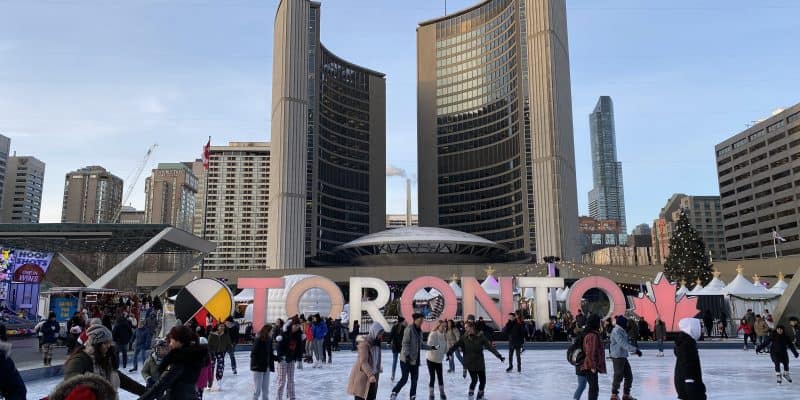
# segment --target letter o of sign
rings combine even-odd
[[[591,289],[596,288],[602,291],[609,299],[610,305],[608,314],[602,318],[606,318],[623,314],[626,309],[626,304],[624,294],[615,282],[605,277],[595,276],[583,278],[577,281],[570,289],[567,306],[570,312],[575,316],[581,307],[581,301],[585,293]]]
[[[330,310],[328,316],[335,317],[342,312],[344,304],[344,297],[340,289],[334,282],[327,278],[320,276],[312,276],[301,280],[290,288],[286,296],[286,314],[290,317],[299,314],[299,304],[301,296],[308,290],[314,288],[319,288],[326,292],[330,298],[331,302]]]
[[[454,319],[457,311],[457,298],[451,286],[446,282],[439,278],[431,276],[424,276],[415,279],[408,284],[402,293],[401,302],[401,312],[403,316],[409,324],[413,323],[411,319],[414,312],[413,305],[413,297],[418,291],[428,287],[434,288],[442,294],[444,299],[444,310],[438,318],[442,320],[449,319]],[[424,321],[421,329],[425,332],[429,332],[433,327],[434,321]]]

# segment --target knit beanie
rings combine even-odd
[[[627,319],[623,316],[621,315],[616,317],[616,325],[619,326],[624,329],[627,329]]]
[[[113,341],[113,337],[112,333],[109,329],[102,325],[91,325],[87,330],[87,339],[85,344],[89,346],[105,343]]]
[[[88,339],[88,328],[82,331],[78,339],[78,343],[82,345],[86,344],[86,343]],[[90,321],[90,328],[93,326],[102,325],[102,320],[99,318],[92,318]]]

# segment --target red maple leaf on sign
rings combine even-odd
[[[694,297],[683,296],[680,300],[676,301],[677,284],[670,283],[663,277],[663,273],[659,273],[650,288],[651,288],[651,294],[655,301],[641,293],[633,300],[635,313],[647,321],[650,326],[654,328],[656,317],[660,317],[664,323],[668,332],[675,332],[679,331],[678,323],[681,319],[695,317],[699,311],[697,309],[697,303],[698,299]]]

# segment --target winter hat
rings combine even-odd
[[[78,339],[79,344],[83,345],[87,343],[88,337],[88,329],[84,329],[81,333]],[[99,318],[92,318],[90,321],[90,328],[93,326],[101,326],[103,321]]]
[[[82,385],[77,385],[65,398],[65,400],[95,400],[98,398],[95,394],[88,386]]]
[[[627,327],[627,319],[622,315],[616,317],[616,325],[621,327],[624,329],[628,328]]]
[[[700,320],[695,318],[684,318],[679,321],[679,329],[696,340],[701,336],[701,327]]]
[[[601,325],[600,317],[597,315],[593,314],[588,317],[586,324],[587,329],[598,331],[600,328],[600,323]]]
[[[48,397],[49,400],[82,400],[86,399],[93,400],[113,400],[117,397],[115,389],[109,381],[99,375],[91,373],[78,375],[63,381],[55,387],[53,391]]]
[[[87,330],[87,340],[85,344],[89,346],[105,343],[113,341],[113,337],[112,333],[109,329],[102,325],[92,325]]]

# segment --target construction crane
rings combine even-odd
[[[116,212],[112,220],[112,223],[119,223],[119,219],[124,205],[127,203],[131,196],[134,188],[138,181],[145,167],[153,152],[156,148],[158,144],[153,144],[147,151],[141,162],[139,164],[137,169],[133,175],[131,175],[131,181],[127,189],[119,208]]]

